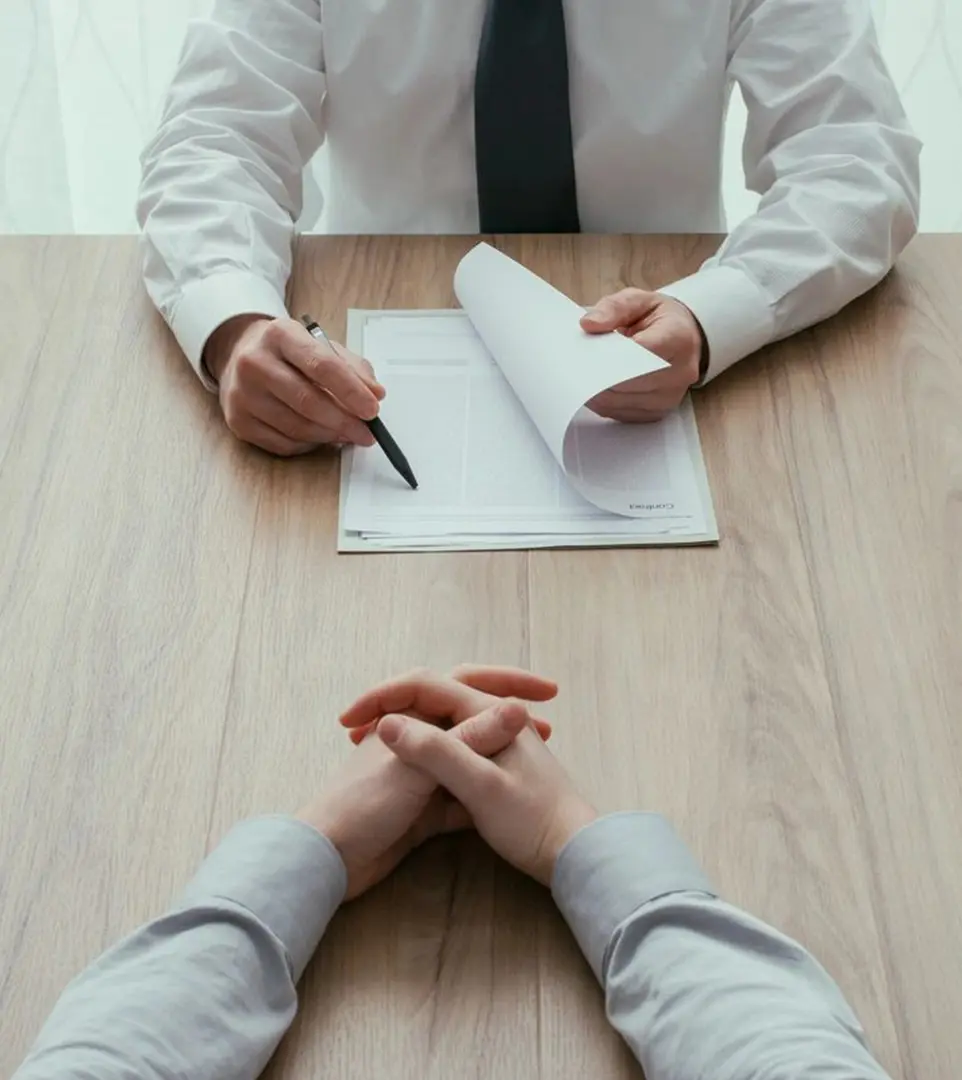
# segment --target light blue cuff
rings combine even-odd
[[[641,907],[661,897],[678,892],[697,892],[715,896],[715,891],[687,848],[677,836],[667,820],[655,814],[623,813],[601,818],[581,829],[567,844],[557,859],[551,884],[553,897],[599,981],[603,986],[607,949],[617,927]]]
[[[348,876],[340,855],[329,840],[305,822],[290,817],[278,816],[248,820],[234,827],[207,858],[185,891],[184,905],[196,905],[213,898],[231,901],[249,910],[282,942],[290,958],[295,982],[300,978],[330,921],[345,896]]]

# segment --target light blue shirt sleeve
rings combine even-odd
[[[296,984],[346,891],[346,871],[332,843],[302,821],[281,817],[252,820],[236,827],[205,861],[177,906],[110,949],[67,987],[14,1080],[158,1080],[178,1076],[199,1080],[253,1080],[261,1073],[297,1013]]]
[[[668,822],[654,814],[619,814],[600,819],[578,832],[558,857],[552,884],[554,897],[605,992],[608,1017],[643,1066],[647,1080],[803,1080],[885,1080],[886,1075],[868,1050],[859,1024],[831,977],[799,944],[746,913],[720,900]]]
[[[628,814],[603,818],[580,831],[561,853],[554,873],[553,895],[605,991],[609,1018],[643,1065],[648,1080],[801,1080],[886,1080],[867,1049],[860,1026],[831,978],[801,946],[747,914],[721,901],[667,821],[654,815]],[[292,818],[266,818],[238,825],[208,858],[176,906],[105,953],[67,987],[14,1080],[156,1080],[183,1075],[195,1080],[253,1080],[261,1073],[294,1018],[297,1009],[296,984],[346,891],[346,871],[334,845],[306,824]]]

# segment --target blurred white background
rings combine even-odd
[[[211,0],[0,0],[0,233],[116,233],[136,231],[133,208],[138,179],[138,153],[155,127],[188,18],[204,12]],[[873,0],[883,51],[916,129],[924,140],[922,228],[929,231],[962,231],[962,0]],[[739,99],[732,106],[727,137],[725,195],[730,225],[752,211],[756,197],[744,191],[740,161],[740,142],[745,116]],[[325,166],[319,161],[309,184],[303,229],[324,229],[317,215],[316,177]]]

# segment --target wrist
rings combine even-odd
[[[209,375],[215,380],[219,382],[230,358],[240,341],[253,326],[270,322],[273,318],[259,314],[242,314],[229,319],[216,328],[208,339],[202,354],[202,362]]]
[[[327,839],[343,858],[342,845],[338,843],[338,836],[339,830],[336,809],[330,805],[327,799],[320,797],[301,808],[294,816],[298,820],[308,825]]]
[[[554,820],[543,845],[535,877],[544,884],[550,886],[558,858],[578,832],[598,819],[599,814],[592,806],[579,797],[574,797],[559,806]]]
[[[703,383],[708,372],[710,360],[710,349],[706,333],[701,323],[695,315],[688,309],[697,328],[699,336],[699,350],[698,373],[697,379],[692,385],[699,386]]]
[[[709,357],[708,341],[703,328],[695,313],[682,301],[669,297],[670,302],[676,304],[685,317],[689,332],[689,337],[686,349],[686,354],[689,358],[687,365],[688,376],[690,385],[696,385],[700,383],[707,372]]]

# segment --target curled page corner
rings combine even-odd
[[[598,508],[627,517],[666,517],[690,511],[690,507],[678,508],[679,491],[672,491],[670,471],[666,462],[665,500],[651,500],[649,486],[642,497],[636,477],[642,456],[658,443],[644,425],[626,425],[595,416],[585,407],[597,394],[621,383],[669,367],[664,360],[618,333],[590,335],[579,326],[585,310],[546,281],[483,241],[462,257],[455,274],[455,292],[469,319],[574,488]]]

